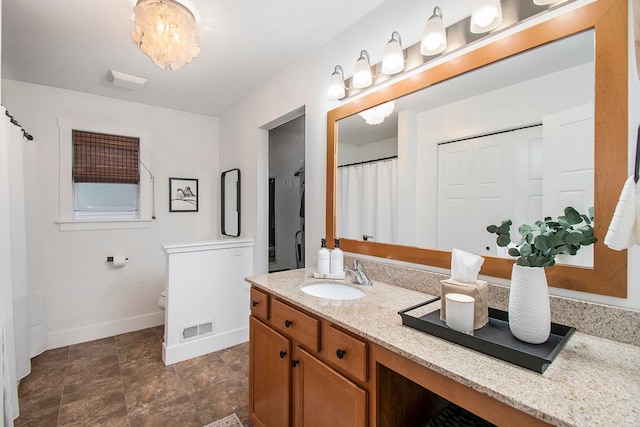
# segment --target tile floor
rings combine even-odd
[[[251,426],[248,407],[248,343],[243,344],[169,366],[164,365],[161,358],[163,327],[159,326],[112,337],[48,351],[32,359],[32,371],[21,383],[19,389],[20,416],[16,420],[15,427],[97,426],[130,427],[144,426],[157,427],[171,426],[201,427],[235,412],[246,427]]]

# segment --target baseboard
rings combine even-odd
[[[249,328],[245,327],[220,334],[213,335],[190,341],[181,343],[177,345],[167,348],[165,343],[163,343],[163,353],[162,355],[165,365],[169,365],[200,356],[226,348],[243,343],[248,341],[249,337]]]
[[[154,313],[98,324],[90,325],[85,327],[50,333],[48,335],[48,349],[52,349],[94,340],[113,336],[138,330],[158,326],[164,324],[165,318],[165,311],[160,311]]]

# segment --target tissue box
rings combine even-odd
[[[479,329],[488,323],[488,282],[479,280],[474,283],[465,283],[450,278],[441,281],[441,311],[440,319],[446,322],[446,312],[445,295],[448,293],[458,293],[471,296],[475,299],[474,308],[474,329]]]

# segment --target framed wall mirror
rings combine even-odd
[[[328,112],[327,193],[327,239],[340,238],[345,251],[446,268],[450,268],[450,251],[454,246],[486,257],[481,274],[509,279],[513,260],[500,253],[485,226],[509,218],[518,224],[561,214],[564,206],[571,205],[584,211],[594,206],[596,245],[546,270],[550,286],[626,298],[626,251],[615,252],[602,244],[626,175],[628,130],[627,103],[627,2],[623,0],[600,0],[489,44]],[[363,208],[376,218],[361,217],[351,204],[355,192],[368,193],[352,181],[354,175],[380,173],[395,177],[394,192],[371,198],[394,201]],[[395,111],[380,125],[368,125],[359,113],[392,102]],[[366,171],[357,171],[359,165],[367,165]]]
[[[241,229],[240,225],[241,205],[240,207],[241,193],[241,177],[240,170],[236,168],[223,172],[221,175],[221,231],[223,235],[236,237],[240,236]]]

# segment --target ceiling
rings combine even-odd
[[[180,1],[194,11],[200,32],[201,54],[179,72],[160,70],[134,44],[131,37],[134,0],[2,0],[2,78],[61,88],[212,116],[218,116],[286,69],[320,47],[385,0],[279,0],[270,2],[258,0],[188,0]],[[143,91],[135,91],[114,86],[109,82],[111,69],[149,79]]]

